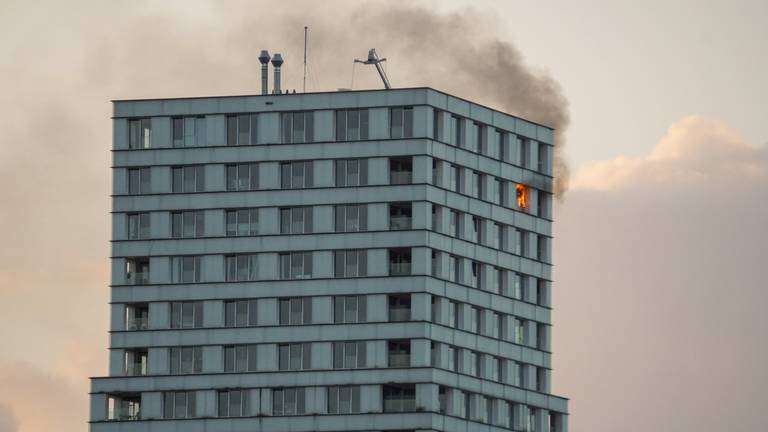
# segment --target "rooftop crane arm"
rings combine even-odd
[[[356,59],[354,61],[355,63],[370,64],[374,64],[381,78],[386,89],[391,89],[391,86],[385,71],[381,65],[382,62],[386,61],[386,58],[379,58],[374,48],[369,50],[368,59],[364,61]]]

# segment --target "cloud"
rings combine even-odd
[[[763,310],[768,301],[768,271],[765,267],[768,211],[768,160],[764,149],[745,144],[734,130],[716,120],[690,116],[674,124],[646,158],[620,159],[592,164],[576,174],[568,200],[557,206],[555,227],[554,360],[556,390],[571,397],[572,425],[576,430],[747,431],[763,428],[762,409],[767,405],[768,365],[768,327]]]
[[[6,405],[0,404],[0,431],[7,432],[14,432],[18,431],[18,421],[13,411],[10,407]]]
[[[19,362],[0,362],[0,422],[0,431],[38,432],[59,431],[78,431],[87,428],[88,395],[82,385],[85,381],[81,379],[81,386],[73,385],[67,378],[40,369],[27,363]]]
[[[720,181],[734,179],[755,179],[766,175],[768,164],[768,153],[765,148],[754,147],[744,142],[737,131],[729,127],[720,121],[697,116],[688,116],[670,126],[667,132],[647,157],[637,159],[621,157],[612,160],[592,162],[583,168],[573,177],[573,188],[605,190],[618,190],[635,187],[641,188],[669,184],[697,184],[708,181]]]

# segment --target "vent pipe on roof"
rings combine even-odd
[[[268,95],[268,64],[270,60],[270,56],[267,50],[262,50],[258,58],[261,64],[261,95]]]
[[[280,72],[281,66],[283,63],[283,59],[280,53],[275,53],[271,61],[272,65],[274,69],[274,87],[273,94],[281,94]]]

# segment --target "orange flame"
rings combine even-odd
[[[528,190],[527,186],[518,183],[516,186],[516,200],[517,204],[520,208],[524,209],[528,208]]]

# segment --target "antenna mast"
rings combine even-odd
[[[379,58],[374,47],[368,51],[368,60],[364,61],[356,59],[353,61],[356,63],[361,63],[369,65],[374,64],[381,78],[386,89],[391,89],[391,86],[386,74],[386,73],[381,65],[382,62],[386,61],[386,58]]]
[[[306,86],[307,66],[307,45],[308,31],[308,27],[304,25],[304,61],[303,82],[303,91],[305,94],[306,90]]]

